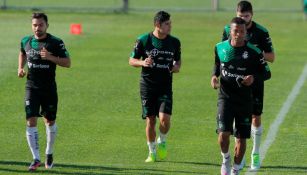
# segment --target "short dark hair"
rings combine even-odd
[[[230,24],[244,25],[246,24],[246,21],[239,17],[235,17],[231,20]]]
[[[252,4],[248,1],[240,1],[237,5],[237,12],[249,12],[253,13],[253,11]]]
[[[170,18],[170,14],[164,11],[160,11],[156,13],[154,19],[154,24],[158,23],[161,24],[164,22],[169,20]]]
[[[36,12],[32,14],[32,19],[38,19],[43,18],[46,23],[48,24],[48,18],[46,14],[44,13],[40,13]]]

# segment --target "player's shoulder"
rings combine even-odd
[[[253,22],[255,26],[255,28],[259,31],[264,33],[268,33],[268,32],[267,28],[262,25],[258,24],[260,23],[254,22]]]
[[[254,45],[249,42],[247,42],[246,47],[247,45],[247,49],[248,47],[251,51],[256,53],[257,54],[263,53],[261,51],[261,50]]]
[[[230,31],[230,25],[228,24],[224,26],[224,31],[227,33],[231,32]]]
[[[225,49],[230,47],[229,40],[224,40],[226,41],[222,41],[216,44],[215,47],[218,49],[222,48]]]
[[[48,33],[49,34],[47,34],[51,41],[60,43],[63,42],[61,38],[60,40],[60,38],[55,36]]]
[[[33,35],[26,35],[28,36],[24,36],[21,40],[22,43],[25,43],[29,41],[32,36],[33,38]]]
[[[172,41],[176,44],[180,44],[180,42],[179,38],[172,35],[169,35],[169,37],[171,40]]]
[[[140,35],[137,37],[137,41],[138,39],[141,43],[142,41],[143,46],[145,46],[149,37],[150,37],[150,33],[145,33]]]

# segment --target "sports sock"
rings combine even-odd
[[[154,142],[147,142],[147,143],[149,150],[150,153],[154,153],[155,155],[156,151],[156,143]]]
[[[253,147],[252,154],[259,154],[260,143],[261,141],[262,129],[263,131],[262,126],[256,127],[252,126],[252,130],[253,142]]]
[[[160,132],[160,134],[157,140],[158,143],[161,143],[166,141],[166,137],[167,135]]]
[[[240,165],[235,163],[233,165],[233,169],[238,170],[240,169]]]
[[[57,132],[57,127],[56,122],[54,125],[50,126],[46,125],[46,137],[47,137],[46,139],[47,143],[46,150],[46,154],[53,154],[53,148],[55,140],[55,139]]]
[[[26,130],[26,136],[28,144],[32,154],[34,160],[35,159],[40,160],[39,150],[38,137],[38,131],[37,127],[27,127]]]
[[[221,153],[223,159],[223,163],[225,163],[230,157],[230,153],[229,152],[225,153],[221,152]]]

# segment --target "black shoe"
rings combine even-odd
[[[41,164],[40,160],[34,159],[32,163],[31,161],[31,163],[28,169],[30,170],[28,171],[35,171]]]
[[[45,168],[47,169],[51,169],[53,166],[53,155],[52,154],[48,154],[46,155]]]

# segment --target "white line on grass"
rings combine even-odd
[[[276,137],[279,126],[281,125],[285,118],[285,117],[300,91],[300,90],[304,83],[307,77],[307,64],[305,64],[305,66],[301,75],[292,89],[291,93],[288,95],[287,99],[284,103],[282,107],[279,112],[274,121],[271,125],[265,141],[264,142],[261,146],[260,148],[261,162],[263,161],[265,157],[267,152],[271,145],[274,141]],[[246,172],[245,175],[255,175],[258,173],[256,172]]]

